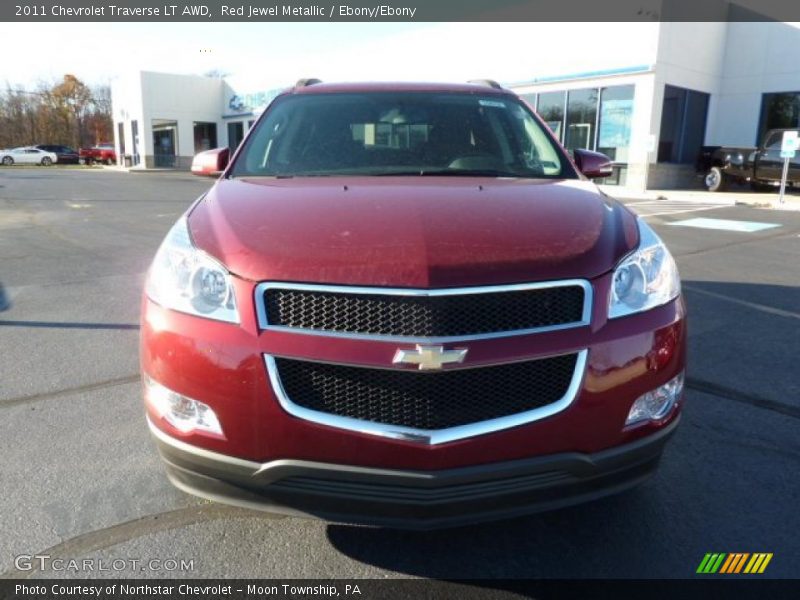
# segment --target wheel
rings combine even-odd
[[[92,160],[91,158],[85,158],[84,161],[84,165],[89,166],[91,166],[93,161]]]
[[[52,159],[49,157],[43,157],[41,161],[41,165],[47,167],[51,166],[53,163],[52,164]]]
[[[724,190],[727,186],[727,179],[720,167],[714,166],[708,172],[704,179],[704,183],[708,191],[715,192]]]
[[[14,164],[14,159],[10,156],[5,156],[2,160],[2,164],[6,166],[10,166]]]

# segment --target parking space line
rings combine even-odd
[[[136,383],[141,381],[141,374],[137,374],[90,384],[57,390],[48,392],[44,392],[26,396],[13,397],[8,399],[0,399],[0,409],[38,401],[47,400],[61,396],[79,393],[84,393],[100,389]]]
[[[800,419],[800,408],[796,406],[776,401],[732,388],[710,381],[691,376],[686,378],[686,387],[701,393],[710,395],[725,400],[729,400],[785,415],[796,419]]]
[[[695,218],[681,221],[676,221],[669,223],[669,225],[690,227],[747,233],[751,233],[781,227],[782,224],[751,221],[747,221],[723,219]]]
[[[662,216],[675,214],[679,214],[703,211],[713,210],[730,206],[731,205],[716,205],[712,206],[708,206],[688,209],[689,208],[682,208],[678,210],[670,210],[661,212],[651,213],[647,213],[640,216],[649,217]]]
[[[145,516],[136,519],[78,535],[37,553],[37,555],[46,555],[52,558],[68,559],[93,553],[149,535],[182,528],[209,521],[247,517],[268,520],[283,520],[286,515],[258,511],[221,504],[205,504],[198,506],[192,506]],[[43,571],[34,563],[33,569],[22,571],[12,568],[0,575],[0,579],[29,579],[39,576]]]
[[[671,200],[663,199],[659,200],[651,199],[627,201],[623,202],[641,217],[652,217],[711,210],[735,206],[735,203],[727,200]]]
[[[691,286],[683,285],[683,289],[693,293],[697,293],[746,307],[763,312],[789,318],[800,319],[800,314],[769,306],[735,298],[722,294],[705,290]]]

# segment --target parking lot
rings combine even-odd
[[[218,577],[633,578],[690,578],[706,552],[774,552],[766,577],[796,577],[800,570],[799,507],[800,503],[800,379],[797,368],[800,334],[800,213],[712,203],[700,212],[650,209],[644,213],[677,257],[690,313],[690,354],[684,419],[655,477],[634,491],[586,505],[509,521],[435,532],[403,532],[276,516],[216,505],[182,494],[168,483],[149,435],[141,406],[137,348],[139,304],[144,273],[160,241],[174,221],[211,181],[182,174],[131,174],[93,170],[4,169],[0,171],[0,435],[3,492],[0,496],[0,573],[8,577],[64,576],[68,574],[14,569],[15,555],[48,554],[54,557],[193,561],[189,569],[122,570],[117,575]],[[752,233],[674,225],[691,217],[775,224]]]

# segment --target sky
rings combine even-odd
[[[0,61],[0,85],[32,89],[40,82],[51,83],[69,72],[91,85],[111,83],[115,78],[139,69],[182,74],[204,74],[214,69],[232,76],[242,91],[260,91],[291,85],[299,78],[316,77],[326,81],[385,80],[458,81],[487,77],[508,85],[544,76],[569,74],[587,70],[642,66],[655,59],[659,24],[651,22],[613,24],[614,36],[605,36],[595,52],[562,52],[563,45],[582,44],[590,49],[598,41],[598,23],[265,23],[211,23],[0,23],[0,38],[3,48],[23,49]]]
[[[326,58],[376,39],[383,39],[426,28],[422,25],[406,23],[376,24],[346,23],[176,23],[26,23],[20,24],[0,23],[0,37],[4,48],[25,48],[25,52],[15,54],[13,60],[0,62],[0,82],[30,86],[41,80],[48,81],[71,72],[89,84],[106,83],[123,72],[137,69],[190,74],[202,74],[213,69],[234,73],[262,69],[281,73],[293,70],[292,82],[304,68],[313,69],[330,61]]]
[[[0,62],[0,86],[33,87],[40,81],[51,82],[70,72],[89,84],[104,84],[133,69],[201,75],[212,70],[259,80],[253,87],[266,89],[288,85],[302,77],[315,77],[331,81],[354,80],[423,80],[462,81],[473,78],[492,78],[509,84],[523,77],[522,64],[543,65],[553,73],[570,73],[570,64],[559,64],[558,46],[563,44],[566,26],[572,39],[591,39],[596,33],[595,23],[371,23],[59,23],[0,23],[0,37],[4,48],[25,48],[24,52],[15,52],[12,60]],[[623,36],[630,42],[635,37],[653,41],[654,23],[629,23],[630,36]],[[621,45],[616,65],[605,52],[604,66],[629,66],[626,45]],[[552,47],[554,52],[546,57],[531,55],[530,39],[536,38],[538,47]]]

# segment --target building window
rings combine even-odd
[[[616,164],[613,177],[605,179],[604,183],[615,184],[624,184],[626,179],[628,156],[630,146],[635,85],[622,85],[603,88],[592,88],[521,95],[537,112],[568,150],[582,149],[595,150],[607,155]]]
[[[528,94],[520,94],[519,96],[529,104],[532,108],[536,109],[537,94],[530,93]]]
[[[217,147],[217,127],[216,123],[208,122],[194,122],[194,150],[195,154],[204,151]]]
[[[177,151],[178,127],[176,121],[164,119],[152,119],[152,125],[153,147],[153,166],[164,168],[171,168],[175,166]]]
[[[598,139],[597,144],[597,151],[603,153],[617,163],[627,163],[630,145],[635,86],[631,85],[608,87],[601,90]]]
[[[138,120],[131,120],[132,140],[132,164],[137,166],[140,162]]]
[[[231,152],[234,152],[238,147],[244,136],[244,126],[243,122],[230,122],[227,124],[228,134],[228,146]]]
[[[800,92],[783,92],[763,94],[758,134],[758,138],[754,144],[759,146],[767,131],[773,129],[800,128]]]
[[[118,125],[119,154],[119,156],[123,158],[126,152],[125,135],[125,128],[123,122],[119,122]],[[122,159],[124,162],[124,158]]]
[[[709,96],[708,94],[678,87],[665,85],[658,150],[657,162],[664,162],[686,164],[694,163],[704,140]]]
[[[559,140],[563,140],[563,129],[565,98],[565,91],[551,92],[538,94],[538,100],[537,113],[547,124]]]
[[[564,145],[568,150],[581,149],[595,150],[595,136],[597,117],[598,89],[582,89],[568,91],[566,125]]]

